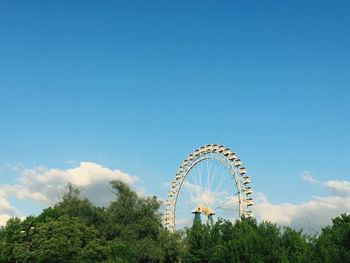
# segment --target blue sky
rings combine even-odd
[[[229,147],[242,158],[249,171],[255,191],[264,193],[272,204],[288,203],[299,204],[313,200],[314,196],[329,196],[329,190],[323,183],[315,184],[301,178],[305,172],[320,182],[349,180],[350,161],[350,47],[350,5],[348,1],[146,1],[34,1],[1,1],[0,7],[0,183],[16,185],[24,170],[42,166],[49,168],[66,169],[78,166],[80,162],[92,162],[111,169],[117,169],[139,178],[138,186],[146,192],[165,198],[167,189],[163,185],[171,180],[181,161],[200,144],[219,143]],[[21,207],[20,214],[39,212],[37,204],[28,205],[4,194],[12,206]]]

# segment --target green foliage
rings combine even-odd
[[[288,259],[288,262],[294,263],[305,262],[310,262],[310,258],[312,257],[312,242],[311,244],[312,238],[302,234],[302,231],[296,231],[288,227],[285,227],[281,239],[282,244],[283,248],[284,259]]]
[[[185,246],[185,253],[184,262],[350,262],[350,215],[343,215],[333,220],[333,226],[324,229],[319,237],[312,237],[302,234],[302,231],[296,231],[288,227],[281,228],[276,225],[269,222],[263,222],[259,224],[254,220],[246,219],[239,220],[234,224],[228,221],[219,221],[213,225],[204,225],[197,221],[194,222],[193,226],[186,231]]]
[[[15,255],[14,253],[21,239],[21,220],[18,218],[11,218],[7,223],[5,227],[1,229],[0,234],[0,262],[15,262]]]
[[[318,262],[350,262],[350,215],[343,214],[338,217],[332,220],[333,224],[322,229],[322,231],[319,237],[316,241],[315,248],[315,256],[316,254],[315,261]]]
[[[140,197],[125,184],[119,181],[111,181],[111,187],[116,196],[107,208],[100,208],[93,205],[89,200],[80,197],[80,190],[72,185],[68,185],[60,202],[53,206],[46,209],[38,216],[30,216],[23,220],[16,218],[10,219],[4,227],[0,228],[0,262],[108,262],[112,263],[133,262],[199,262],[203,263],[220,262],[333,262],[350,262],[350,215],[344,214],[334,219],[332,225],[323,229],[319,236],[311,237],[287,227],[282,228],[269,222],[263,222],[259,224],[254,220],[242,218],[234,223],[227,221],[219,221],[211,225],[194,220],[192,227],[187,229],[183,232],[171,233],[164,229],[161,224],[160,203],[156,197]]]

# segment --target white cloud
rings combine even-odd
[[[11,205],[7,199],[6,200],[5,195],[4,193],[0,191],[0,214],[14,215],[18,214],[18,211],[13,207]]]
[[[113,170],[92,162],[81,162],[77,167],[69,169],[52,169],[41,166],[31,169],[23,169],[16,183],[17,184],[4,184],[0,185],[0,223],[12,216],[20,214],[8,201],[9,197],[25,200],[31,200],[45,206],[54,204],[57,201],[65,186],[69,183],[79,186],[83,189],[82,194],[87,197],[96,204],[102,206],[106,206],[112,200],[113,196],[110,190],[109,181],[118,179],[130,185],[134,184],[137,178],[119,170]]]
[[[306,171],[301,174],[301,178],[305,181],[312,184],[318,184],[321,182],[317,180],[311,175],[312,174],[308,171]]]
[[[15,185],[6,184],[2,184],[0,187],[1,191],[5,193],[6,196],[13,196],[19,199],[25,200],[26,199],[31,199],[37,201],[43,202],[47,202],[49,201],[47,197],[43,194],[39,192],[35,192],[28,188],[24,185],[14,184]]]
[[[0,215],[0,226],[4,226],[6,223],[11,217],[12,216],[8,215],[4,214],[6,215]]]
[[[268,201],[267,202],[267,197],[264,193],[260,192],[256,192],[254,198],[256,203],[267,203]]]
[[[11,218],[11,216],[15,216],[18,215],[19,212],[12,206],[11,205],[7,199],[6,200],[5,194],[4,192],[0,190],[0,226],[4,225],[7,221],[7,220]]]
[[[101,187],[105,187],[107,191],[110,181],[113,180],[118,179],[128,184],[133,184],[137,179],[119,170],[112,170],[95,163],[89,162],[81,162],[79,166],[77,167],[65,170],[55,169],[50,169],[40,166],[33,169],[25,169],[18,181],[20,186],[16,186],[24,189],[24,198],[51,203],[57,202],[58,194],[62,191],[63,187],[69,183],[76,185],[84,189],[84,193],[93,201],[102,202],[101,198],[105,197],[106,191],[100,192],[96,190],[102,190]],[[21,198],[17,193],[16,197]]]
[[[323,227],[331,223],[331,219],[342,213],[350,213],[350,182],[346,181],[340,181],[332,180],[323,182],[315,179],[309,173],[303,177],[303,180],[313,184],[316,183],[323,187],[327,188],[330,191],[331,195],[324,197],[314,197],[309,201],[298,204],[285,203],[279,204],[271,204],[263,193],[257,193],[256,203],[254,209],[256,216],[259,220],[268,220],[283,225],[287,225],[297,229],[303,228],[307,232],[318,232]]]
[[[350,197],[350,182],[346,181],[339,181],[331,180],[324,183],[325,187],[329,189],[332,192],[337,195],[348,197]]]

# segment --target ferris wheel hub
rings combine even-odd
[[[211,208],[203,206],[197,206],[196,209],[195,209],[191,212],[194,214],[199,213],[203,214],[207,216],[211,216],[215,215],[215,211],[214,213]]]

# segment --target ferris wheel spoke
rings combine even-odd
[[[222,218],[227,217],[231,217],[233,215],[237,214],[239,210],[240,209],[236,209],[232,208],[233,209],[221,209],[216,211],[216,216],[217,218],[221,217]]]
[[[197,169],[193,169],[190,174],[189,174],[192,179],[193,179],[193,184],[191,184],[191,182],[192,180],[189,180],[190,186],[191,187],[192,187],[195,193],[196,194],[192,194],[193,201],[194,199],[195,201],[195,196],[198,196],[199,192],[198,185],[197,172],[198,174]]]
[[[239,206],[237,203],[236,205],[226,206],[221,206],[216,208],[215,211],[219,211],[232,210],[237,211],[239,210]]]
[[[199,205],[200,198],[201,194],[201,181],[200,166],[197,166],[196,172],[197,180],[196,184],[197,194],[197,198],[196,196],[197,201],[197,205]]]
[[[216,164],[213,169],[211,181],[210,179],[209,184],[207,187],[207,188],[209,192],[210,185],[213,185],[213,181],[215,180],[215,176],[217,169],[218,166]]]
[[[207,182],[206,186],[206,190],[209,191],[209,189],[211,178],[210,178],[212,175],[212,170],[208,168],[207,171],[208,171]],[[207,168],[209,166],[207,163]]]
[[[214,208],[216,209],[223,206],[224,205],[229,203],[229,202],[232,198],[233,197],[238,195],[238,193],[237,191],[234,195],[227,197],[226,198],[221,204]]]
[[[210,162],[206,162],[207,164],[207,175],[208,173],[207,182],[207,187],[206,187],[209,191],[209,182],[208,181],[210,177],[211,173],[211,166],[209,169],[209,166]]]
[[[218,184],[215,190],[215,192],[219,191],[217,190],[221,188],[223,183],[226,178],[224,176],[225,172],[226,168],[221,174],[219,183]]]
[[[197,186],[193,184],[192,184],[189,182],[184,182],[186,183],[185,188],[187,191],[188,195],[187,195],[189,199],[192,203],[196,201],[197,197],[197,193],[194,193],[198,191],[197,190]],[[193,191],[191,190],[194,190],[194,192]]]
[[[200,167],[199,174],[199,181],[200,191],[202,188],[202,178],[204,177],[204,173],[203,162],[200,162],[199,169]]]
[[[234,206],[236,207],[220,207],[216,209],[223,210],[234,210],[234,211],[238,210],[238,206]]]
[[[221,205],[215,208],[215,210],[220,209],[232,209],[232,207],[238,207],[239,202],[235,203],[233,203]]]
[[[186,193],[185,191],[187,197],[191,200],[194,198],[192,192],[189,190],[191,189],[185,188],[186,189]]]
[[[207,191],[209,188],[209,181],[211,173],[211,169],[210,171],[209,169],[208,165],[209,167],[208,163],[207,161],[207,176],[206,180],[207,178],[206,182],[207,180],[206,189]]]

